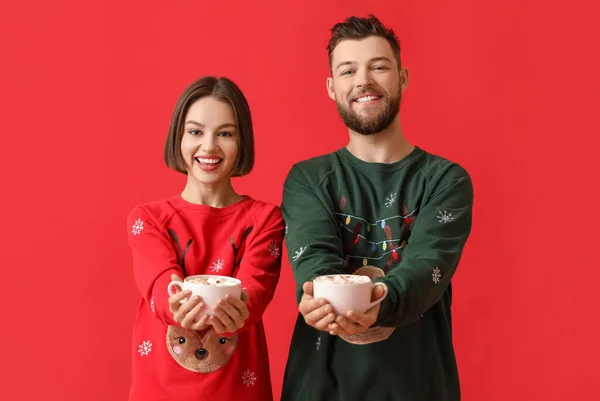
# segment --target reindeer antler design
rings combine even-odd
[[[232,247],[234,255],[234,259],[233,257],[234,263],[232,273],[232,277],[234,277],[241,262],[241,257],[238,261],[238,254],[247,236],[252,232],[253,228],[254,227],[250,226],[242,233],[240,241],[239,246],[236,246],[235,241],[231,236],[229,239],[229,241]]]
[[[184,249],[182,249],[177,235],[175,231],[171,229],[168,229],[168,232],[171,237],[175,242],[178,248],[180,255],[180,266],[183,270],[184,276],[188,276],[185,267],[185,258],[186,254],[190,247],[193,241],[192,237],[188,241]]]

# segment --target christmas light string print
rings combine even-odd
[[[351,240],[345,246],[346,258],[362,259],[362,265],[367,266],[369,260],[380,260],[387,256],[388,258],[385,265],[386,272],[393,263],[400,263],[401,259],[400,250],[406,247],[410,233],[412,223],[416,220],[417,212],[416,208],[410,213],[406,204],[402,204],[402,215],[394,216],[372,222],[370,222],[361,217],[343,213],[347,200],[345,196],[342,196],[339,206],[340,212],[335,214],[341,216],[340,227],[352,233]],[[369,244],[371,254],[375,253],[380,245],[384,252],[380,256],[368,255],[351,255],[350,253],[354,245],[361,240]],[[364,223],[366,226],[367,232],[371,233],[371,227],[380,226],[384,231],[386,240],[380,241],[370,241],[364,235],[360,234]],[[392,238],[392,230],[388,222],[399,218],[403,219],[405,224],[400,238]],[[348,227],[353,219],[357,221],[353,229]]]

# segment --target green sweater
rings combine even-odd
[[[282,401],[458,401],[460,397],[459,379],[452,341],[451,318],[451,278],[455,272],[471,229],[473,190],[469,175],[462,167],[443,158],[427,153],[418,147],[401,161],[391,164],[369,163],[357,159],[345,147],[333,153],[297,163],[290,171],[284,185],[282,210],[286,225],[286,244],[297,287],[297,300],[301,299],[303,283],[323,274],[352,273],[365,274],[388,285],[389,293],[382,303],[377,322],[365,334],[345,339],[311,328],[299,314],[295,327],[285,374],[282,395]]]

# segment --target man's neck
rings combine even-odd
[[[403,135],[398,117],[387,129],[379,133],[370,135],[362,135],[350,130],[350,141],[346,148],[351,153],[360,160],[367,162],[383,163],[387,164],[396,162],[404,158],[414,150],[414,146],[407,141]]]

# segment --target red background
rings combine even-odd
[[[255,123],[258,162],[252,174],[235,183],[240,192],[279,204],[284,177],[293,162],[344,147],[348,135],[326,93],[328,27],[350,15],[373,12],[400,34],[404,62],[413,74],[401,108],[404,131],[411,142],[464,164],[474,179],[476,200],[473,232],[454,283],[455,342],[465,401],[596,400],[600,391],[598,333],[595,322],[600,304],[597,287],[600,279],[597,255],[599,212],[597,195],[599,118],[591,113],[598,108],[598,10],[584,2],[512,1],[334,1],[272,2],[187,1],[169,5],[163,1],[3,1],[0,10],[0,61],[2,210],[0,242],[2,329],[0,333],[0,398],[15,400],[126,400],[130,378],[131,331],[138,295],[133,282],[125,218],[135,204],[172,195],[182,188],[185,179],[162,165],[162,148],[175,100],[187,84],[203,74],[228,75],[239,83],[250,101]],[[278,398],[296,310],[290,268],[286,261],[276,297],[265,316],[275,394]]]

